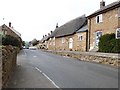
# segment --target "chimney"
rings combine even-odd
[[[50,34],[51,33],[48,33],[48,37]]]
[[[105,5],[105,1],[103,0],[100,2],[100,8],[104,7]]]
[[[50,31],[51,35],[53,32],[54,31]]]
[[[9,27],[11,27],[11,22],[9,22]]]
[[[56,28],[58,28],[58,22],[56,25]]]

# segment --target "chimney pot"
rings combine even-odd
[[[11,27],[11,22],[9,22],[9,27]]]
[[[58,28],[58,22],[56,25],[56,28]]]
[[[105,5],[105,1],[103,0],[100,2],[100,8],[104,7]]]

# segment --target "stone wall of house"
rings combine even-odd
[[[0,46],[0,90],[2,89],[2,50]]]
[[[76,33],[73,38],[74,42],[73,47],[74,47],[74,51],[86,51],[86,32],[82,32],[80,33]],[[82,36],[82,40],[80,40],[80,36]]]
[[[111,33],[115,33],[117,28],[118,28],[118,8],[116,9],[114,9],[102,14],[103,20],[104,21],[100,23],[96,23],[96,17],[94,17],[88,20],[88,25],[90,33],[90,45],[91,49],[94,48],[95,44],[95,32],[98,31],[102,31],[102,35]]]
[[[55,42],[55,38],[52,38],[48,40],[48,44],[47,47],[48,45],[48,50],[55,50],[56,49],[55,44],[56,46]]]
[[[56,50],[69,50],[69,46],[68,45],[69,44],[69,38],[71,38],[74,37],[71,35],[71,36],[59,37],[59,38],[56,38],[56,40],[55,43],[57,44],[55,46],[56,46]],[[63,40],[62,39],[63,39]],[[63,42],[62,42],[63,41]]]
[[[7,47],[2,47],[2,87],[5,87],[12,73],[12,72],[14,69],[16,65],[17,56],[17,52],[16,48],[14,48],[11,46],[5,46]]]
[[[120,18],[119,16],[118,23],[118,28],[120,28]]]
[[[50,39],[48,44],[50,45],[47,47],[49,47],[48,50],[65,50],[69,51],[70,49],[69,46],[69,39],[72,38],[73,40],[73,48],[71,50],[74,51],[86,51],[86,32],[81,32],[83,33],[77,33],[69,36],[59,37],[60,38],[55,38],[55,39],[54,41],[52,37],[51,41]],[[83,36],[83,40],[79,40],[79,36]]]
[[[105,53],[98,53],[94,52],[96,53],[92,52],[81,52],[67,51],[46,51],[48,52],[61,55],[62,56],[67,56],[78,59],[79,60],[85,61],[98,63],[103,64],[104,64],[116,67],[120,66],[120,58],[119,54],[115,54]]]

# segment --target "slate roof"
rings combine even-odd
[[[77,33],[84,32],[88,31],[88,25],[86,25],[84,26],[77,31]]]
[[[73,20],[72,20],[65,24],[55,29],[55,30],[51,36],[59,37],[75,34],[73,33],[77,33],[75,32],[77,31],[83,26],[87,23],[87,18],[84,16],[82,16],[77,18]]]
[[[120,1],[115,1],[117,2],[114,2],[108,5],[101,8],[90,15],[87,17],[89,18],[93,17],[99,14],[101,14],[107,11],[120,7]]]

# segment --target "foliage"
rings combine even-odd
[[[22,46],[25,46],[25,41],[22,41]]]
[[[111,53],[120,53],[120,39],[116,39],[115,36],[115,34],[111,33],[113,34],[109,34],[103,35],[100,39],[99,46],[99,50],[100,52]]]
[[[15,46],[20,48],[21,46],[21,44],[19,40],[15,37],[8,35],[4,35],[6,36],[2,36],[2,45],[10,45]]]

